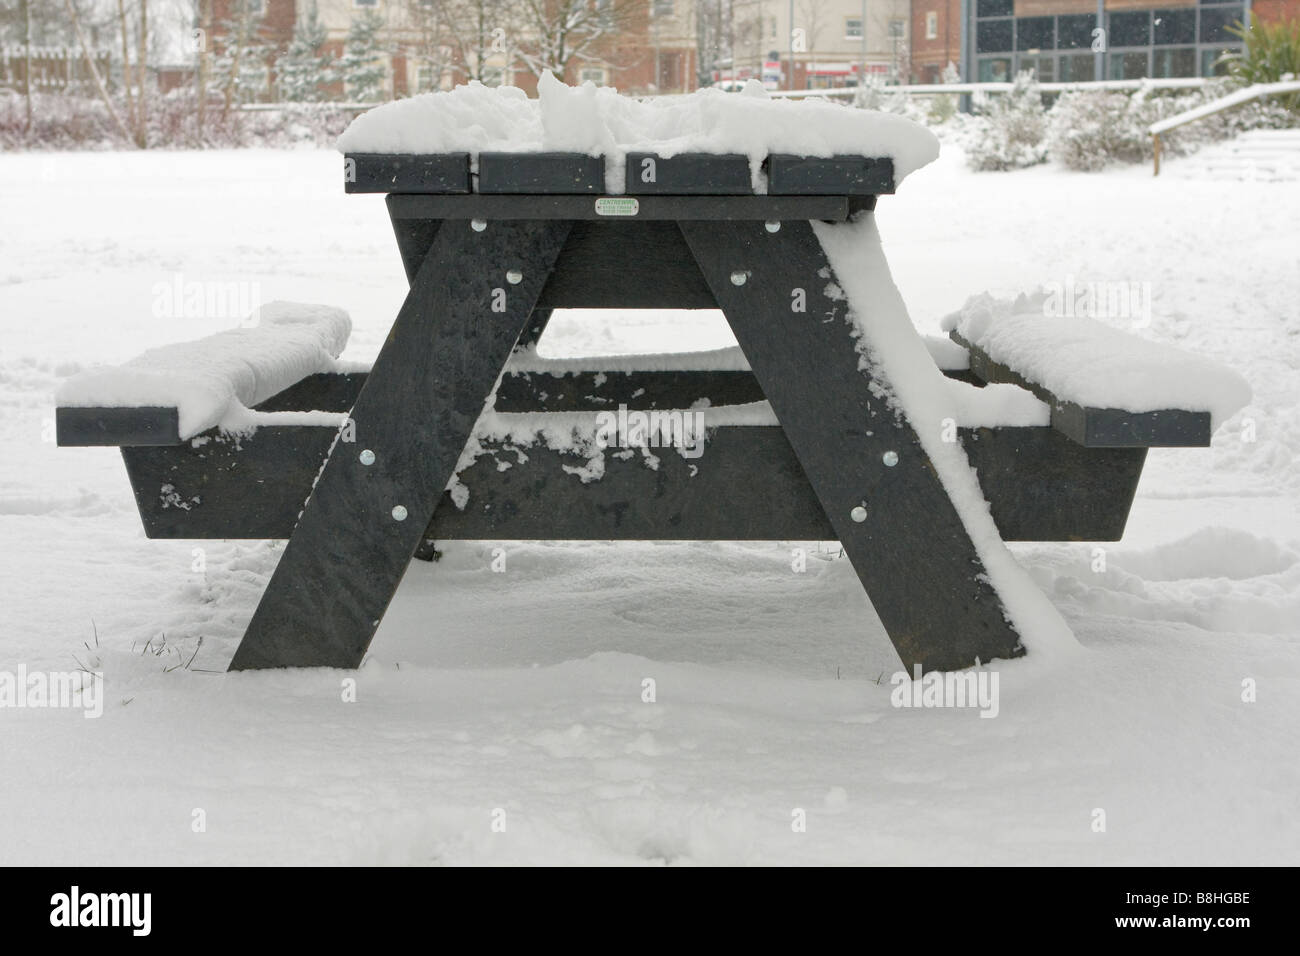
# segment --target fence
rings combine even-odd
[[[93,80],[82,53],[78,50],[60,47],[36,47],[0,46],[0,87],[6,87],[25,94],[28,90],[27,68],[30,62],[32,92],[57,92],[84,85],[93,85]],[[93,53],[94,64],[103,76],[110,72],[112,56],[106,49]]]

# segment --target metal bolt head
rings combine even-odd
[[[857,506],[851,510],[851,517],[854,522],[861,523],[865,521],[867,517],[867,511],[865,507],[861,506]]]
[[[522,280],[522,273],[518,270],[509,270],[506,274],[507,283],[513,284],[519,284]]]
[[[397,505],[392,510],[392,517],[397,521],[404,521],[408,515],[407,509],[401,505]]]
[[[780,221],[770,220],[765,222],[765,229],[770,233],[775,233],[779,231],[781,227]]]
[[[885,466],[889,467],[893,467],[898,464],[899,458],[897,452],[890,450],[882,454],[882,460]]]
[[[730,277],[732,283],[737,286],[743,286],[747,280],[747,274],[745,271],[737,270],[732,273]]]
[[[486,220],[477,218],[471,220],[471,228],[477,232],[483,232],[487,226]]]
[[[375,460],[375,455],[373,451],[369,449],[366,449],[360,452],[359,459],[362,464],[366,466],[372,465]]]

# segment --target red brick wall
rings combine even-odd
[[[960,0],[912,0],[910,33],[912,42],[911,57],[911,67],[912,79],[916,82],[939,82],[941,73],[949,61],[960,66],[961,14]],[[935,39],[927,39],[926,28],[927,13],[937,13],[937,35]]]
[[[264,0],[264,9],[260,19],[258,34],[265,41],[275,44],[278,50],[283,50],[292,39],[296,14],[295,7],[295,0]],[[212,0],[212,21],[211,30],[214,35],[223,34],[222,22],[234,19],[239,9],[239,0]]]
[[[1276,22],[1300,18],[1300,0],[1254,0],[1252,7],[1253,12],[1264,22]]]

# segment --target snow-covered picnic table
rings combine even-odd
[[[360,116],[340,140],[349,192],[383,192],[411,289],[372,368],[339,366],[348,318],[326,307],[279,304],[263,310],[260,325],[77,377],[60,394],[59,435],[62,444],[121,444],[148,534],[163,537],[286,537],[290,541],[230,666],[358,666],[411,558],[434,539],[839,539],[906,666],[942,670],[1074,646],[1068,629],[1002,542],[1120,537],[1149,446],[1208,444],[1214,427],[1250,397],[1244,382],[1217,365],[1094,323],[1046,318],[1040,302],[976,299],[948,322],[952,341],[919,336],[890,277],[872,214],[877,199],[938,153],[931,133],[901,118],[825,104],[771,101],[758,89],[641,101],[543,78],[538,99],[476,85],[385,105]],[[727,317],[739,346],[718,353],[554,362],[535,350],[554,308],[718,308]]]

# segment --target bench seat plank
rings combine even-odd
[[[1212,428],[1210,412],[1173,409],[1137,412],[1114,408],[1087,407],[1063,400],[1046,388],[1005,365],[992,360],[984,350],[968,341],[955,330],[949,333],[953,341],[968,350],[970,357],[970,372],[986,384],[1011,383],[1026,389],[1048,405],[1051,411],[1051,425],[1074,442],[1091,448],[1209,447],[1211,440]]]
[[[782,429],[776,426],[725,426],[711,429],[702,456],[687,461],[673,449],[650,449],[660,459],[657,469],[649,468],[639,451],[625,459],[609,448],[602,479],[585,483],[562,468],[585,465],[583,458],[536,445],[524,449],[526,461],[498,441],[484,440],[485,452],[458,476],[471,493],[463,511],[443,492],[426,535],[435,539],[664,540],[834,540],[836,536]],[[236,442],[211,434],[207,442],[169,447],[128,447],[121,449],[147,537],[169,539],[288,539],[337,432],[330,428],[296,426],[266,426]],[[1081,540],[1110,541],[1121,539],[1145,457],[1145,449],[1087,449],[1045,425],[994,429],[958,429],[1003,539],[1015,541]]]

